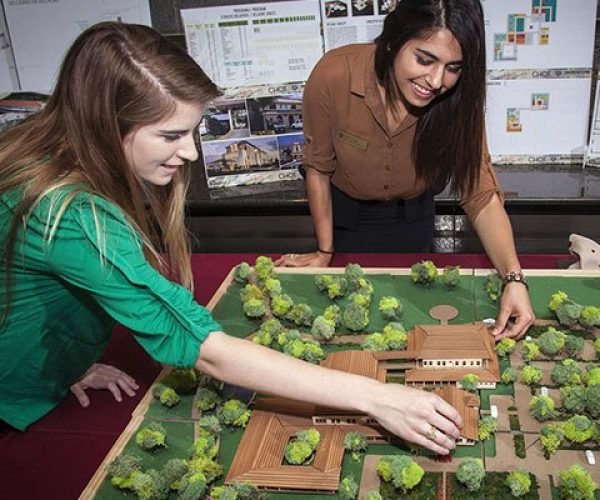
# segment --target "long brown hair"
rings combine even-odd
[[[163,186],[151,186],[138,179],[128,164],[122,146],[123,137],[137,128],[155,123],[170,116],[179,101],[201,105],[220,95],[219,89],[185,51],[147,26],[106,22],[91,26],[77,38],[66,54],[55,89],[44,109],[7,132],[0,139],[0,196],[15,188],[23,189],[23,198],[10,225],[5,247],[0,250],[7,272],[6,293],[10,294],[10,271],[18,228],[26,225],[28,215],[43,198],[66,186],[74,187],[57,212],[62,213],[74,196],[82,191],[99,196],[117,205],[144,240],[144,252],[150,263],[162,273],[190,288],[193,284],[189,249],[184,226],[184,202],[189,179],[189,166],[176,172],[170,184]]]
[[[413,150],[417,176],[425,180],[433,189],[442,190],[449,181],[454,189],[464,193],[471,191],[478,181],[482,154],[482,141],[484,132],[485,80],[486,61],[483,12],[479,0],[400,0],[395,9],[386,17],[381,35],[376,39],[375,70],[379,82],[385,90],[387,103],[393,103],[398,99],[400,92],[394,77],[394,62],[399,51],[408,41],[417,38],[426,38],[438,30],[447,29],[452,33],[461,47],[463,58],[461,74],[457,84],[449,91],[435,99],[419,116]]]

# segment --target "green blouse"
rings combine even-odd
[[[132,331],[138,343],[157,361],[179,367],[192,367],[197,359],[200,345],[210,332],[221,329],[206,309],[196,303],[189,291],[165,278],[148,263],[143,254],[140,236],[127,221],[120,209],[102,198],[88,193],[77,193],[71,188],[47,195],[30,215],[26,230],[19,229],[12,265],[12,291],[9,319],[0,329],[0,419],[21,430],[40,418],[61,402],[70,387],[102,355],[117,321]],[[0,248],[4,249],[10,224],[22,195],[20,191],[13,191],[0,196]],[[6,271],[5,263],[0,261],[0,311],[4,310],[7,300],[5,287]],[[54,224],[62,201],[68,196],[74,196],[54,229]]]

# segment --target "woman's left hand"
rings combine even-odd
[[[492,333],[497,341],[505,337],[509,337],[517,339],[522,337],[533,323],[535,319],[535,315],[532,309],[527,289],[522,283],[508,283],[505,287],[501,299],[500,308],[495,328]],[[514,323],[508,319],[514,318]]]
[[[71,392],[75,395],[82,407],[87,407],[90,403],[89,396],[85,393],[86,389],[105,389],[110,391],[119,403],[122,399],[121,391],[125,392],[130,397],[134,396],[136,391],[139,387],[134,379],[125,373],[113,366],[96,363],[92,365],[82,377],[81,379],[70,387]]]

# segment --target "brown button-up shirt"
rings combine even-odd
[[[417,179],[411,152],[416,129],[417,117],[408,115],[396,130],[389,131],[384,105],[379,92],[374,67],[375,44],[355,44],[338,48],[325,54],[313,70],[305,87],[303,107],[303,123],[305,138],[304,160],[305,166],[331,176],[334,184],[351,197],[361,200],[413,199],[429,189],[425,179]],[[461,204],[468,215],[473,219],[489,202],[495,192],[504,200],[491,163],[485,138],[479,181],[471,193],[461,194]]]

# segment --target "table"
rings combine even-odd
[[[135,378],[140,386],[136,396],[117,404],[107,390],[91,393],[91,405],[85,409],[80,407],[73,396],[69,395],[63,403],[24,432],[8,431],[0,435],[0,482],[3,498],[25,498],[29,500],[53,498],[68,499],[77,498],[129,421],[132,412],[159,372],[161,367],[146,354],[124,328],[117,327],[102,361],[116,366]],[[407,267],[421,259],[431,259],[439,268],[449,264],[475,268],[490,268],[490,261],[483,255],[449,254],[424,255],[406,254],[341,254],[335,256],[332,265],[341,267],[351,262],[358,262],[364,267]],[[207,303],[231,267],[244,260],[253,262],[257,254],[194,254],[192,261],[197,288],[195,292],[196,299],[203,304]],[[556,268],[557,264],[570,259],[568,255],[527,255],[520,257],[523,268]]]

